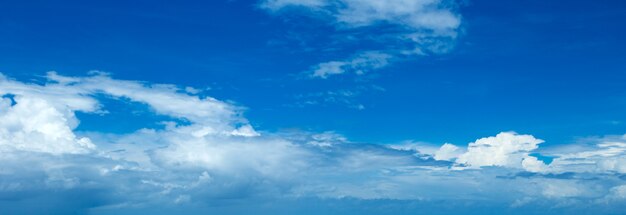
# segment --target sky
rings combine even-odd
[[[24,1],[0,0],[0,214],[467,214],[622,214],[626,199],[626,41],[626,2],[616,0],[587,1],[365,0],[226,0],[204,1]]]

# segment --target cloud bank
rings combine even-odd
[[[0,208],[10,208],[11,212],[38,214],[55,213],[114,214],[123,211],[148,211],[153,208],[186,208],[192,211],[226,212],[222,205],[249,207],[268,212],[313,204],[327,205],[330,214],[356,210],[378,204],[369,213],[375,214],[392,205],[402,208],[418,207],[440,213],[485,207],[496,208],[502,212],[523,211],[544,214],[570,210],[577,213],[592,208],[599,213],[618,212],[625,201],[626,159],[626,136],[608,136],[541,150],[542,140],[530,135],[505,132],[478,139],[466,146],[446,143],[440,147],[425,143],[397,144],[356,143],[335,132],[312,133],[308,132],[275,133],[257,130],[244,116],[242,107],[189,91],[184,87],[116,79],[101,73],[83,77],[69,77],[50,72],[40,84],[24,82],[1,76],[0,85]],[[80,113],[106,115],[108,107],[102,102],[103,98],[129,101],[146,105],[156,114],[170,117],[163,128],[145,128],[125,133],[108,133],[97,131],[80,131]],[[283,209],[264,206],[262,202],[285,202]],[[333,202],[352,204],[350,208],[339,208]],[[33,204],[42,204],[40,208],[27,207]],[[531,211],[538,208],[550,210]],[[317,0],[306,4],[318,4]]]

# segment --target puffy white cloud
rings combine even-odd
[[[506,167],[521,168],[523,160],[529,157],[529,153],[533,150],[537,149],[539,144],[544,142],[542,139],[537,139],[531,135],[520,135],[513,132],[502,132],[493,137],[488,137],[479,139],[474,142],[469,144],[467,152],[459,156],[456,162],[474,167],[491,166],[501,166]]]
[[[440,147],[434,154],[434,158],[437,160],[442,160],[451,161],[455,159],[463,153],[460,148],[454,145],[447,143],[446,143]]]
[[[547,165],[542,161],[538,160],[538,158],[532,156],[528,156],[522,160],[522,165],[523,169],[524,169],[531,172],[544,172],[548,171],[548,165]]]
[[[74,111],[94,112],[98,110],[97,100],[84,95],[82,90],[51,83],[45,86],[25,84],[10,80],[3,76],[0,79],[0,96],[4,96],[0,101],[0,151],[13,150],[19,150],[57,154],[69,153],[73,154],[80,153],[86,153],[95,148],[90,139],[83,137],[77,137],[72,131],[78,124]]]
[[[429,53],[443,53],[449,50],[457,36],[457,31],[461,23],[461,17],[453,11],[453,2],[444,0],[393,0],[389,1],[369,0],[261,0],[261,7],[270,11],[275,12],[292,8],[305,8],[310,10],[307,14],[317,17],[331,18],[332,22],[339,31],[345,29],[363,29],[368,26],[383,25],[390,25],[399,28],[392,33],[370,32],[369,37],[389,48],[364,52],[360,52],[345,60],[335,60],[321,63],[313,67],[310,76],[318,78],[327,78],[331,76],[351,72],[360,74],[386,66],[392,58],[397,56],[416,55],[423,55]],[[391,44],[402,44],[396,47]]]
[[[4,98],[0,100],[0,151],[5,150],[19,150],[57,154],[68,153],[86,153],[95,148],[95,147],[87,137],[77,138],[72,131],[73,127],[69,122],[76,121],[74,118],[69,119],[66,117],[75,117],[70,113],[64,114],[59,110],[45,100],[20,96],[14,96],[15,105],[11,105],[10,99]]]
[[[558,146],[542,150],[542,154],[552,158],[549,164],[529,154],[537,149],[539,144],[543,143],[543,140],[537,139],[530,135],[520,135],[510,132],[503,132],[494,137],[483,138],[469,144],[467,152],[458,156],[456,160],[458,164],[465,165],[471,167],[494,166],[499,166],[511,168],[520,168],[530,172],[550,174],[571,173],[617,173],[621,174],[626,173],[626,135],[618,136],[609,136],[601,138],[584,139],[585,143],[578,143]],[[463,169],[463,167],[459,167],[456,169]]]

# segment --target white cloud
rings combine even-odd
[[[409,141],[405,141],[398,144],[394,144],[388,145],[389,148],[397,150],[406,151],[410,151],[415,152],[419,154],[432,155],[434,155],[438,149],[435,145],[429,143],[421,142]]]
[[[260,136],[260,134],[254,130],[254,128],[250,125],[244,125],[232,131],[231,132],[230,134],[234,136],[252,137],[259,136]]]
[[[330,15],[339,23],[351,28],[355,28],[377,24],[384,22],[411,28],[415,30],[430,30],[440,34],[446,34],[453,33],[460,24],[460,19],[459,15],[455,14],[448,8],[447,2],[440,0],[395,0],[387,1],[365,0],[266,0],[262,2],[261,7],[274,11],[277,11],[287,7],[304,7],[312,9],[325,11],[326,13],[321,15]]]
[[[35,98],[46,100],[49,104],[54,106],[57,110],[61,110],[64,114],[75,111],[90,112],[96,112],[99,108],[97,100],[87,95],[88,93],[83,89],[76,87],[67,85],[69,80],[73,80],[74,78],[58,76],[54,71],[47,74],[52,82],[48,82],[43,85],[27,84],[0,77],[0,95],[5,95],[9,94],[14,95],[19,95],[24,97]]]
[[[88,138],[77,138],[72,131],[78,124],[78,120],[74,115],[74,111],[91,112],[100,112],[100,104],[92,96],[98,94],[102,94],[118,98],[126,98],[133,101],[147,104],[158,113],[190,121],[190,126],[178,125],[177,131],[191,133],[202,136],[215,134],[241,136],[258,136],[259,134],[248,124],[246,119],[240,116],[241,108],[209,97],[202,98],[179,92],[184,91],[172,85],[149,85],[134,81],[115,80],[103,74],[89,77],[67,77],[59,75],[54,72],[49,72],[47,77],[49,81],[42,85],[25,84],[4,78],[0,79],[0,95],[12,95],[16,103],[13,107],[9,98],[2,99],[2,108],[6,110],[2,112],[0,126],[4,146],[18,149],[54,153],[78,153],[94,147]]]
[[[522,165],[523,169],[524,169],[531,172],[544,172],[548,171],[548,165],[547,165],[542,161],[538,160],[538,158],[532,156],[528,156],[522,160]]]
[[[389,59],[393,57],[388,54],[377,52],[365,52],[367,53],[362,53],[353,58],[346,61],[333,61],[322,63],[314,67],[311,77],[315,77],[325,79],[329,77],[329,76],[341,74],[348,72],[354,73],[358,75],[364,74],[368,70],[381,68],[387,66],[389,63]]]
[[[549,167],[549,172],[569,172],[592,173],[602,173],[607,172],[626,173],[626,136],[608,136],[608,137],[592,139],[587,141],[591,141],[594,145],[584,144],[574,144],[566,146],[557,147],[546,152],[552,156],[555,157]]]
[[[11,150],[18,150],[56,154],[71,153],[71,154],[86,153],[95,148],[90,139],[83,137],[78,137],[71,131],[78,126],[78,119],[74,116],[74,111],[94,112],[98,110],[97,100],[84,95],[82,90],[67,87],[62,85],[52,84],[44,86],[25,84],[10,80],[1,75],[0,80],[0,96],[10,96],[0,99],[0,151]]]
[[[46,101],[38,98],[32,98],[20,96],[14,96],[16,104],[11,106],[8,98],[1,99],[0,112],[0,152],[3,150],[19,150],[57,154],[68,153],[86,153],[95,148],[89,139],[84,137],[80,138],[76,137],[72,131],[69,121],[76,121],[71,113],[64,114]],[[66,117],[72,117],[70,120]]]
[[[99,75],[85,78],[79,78],[79,82],[73,85],[73,87],[84,90],[90,93],[103,93],[114,97],[127,98],[133,101],[147,104],[154,109],[157,113],[186,119],[194,123],[221,127],[225,124],[238,123],[245,123],[245,120],[238,115],[241,111],[237,107],[210,97],[202,98],[195,96],[179,93],[184,90],[172,85],[150,85],[143,83],[134,81],[114,80],[106,76]]]
[[[539,144],[543,143],[543,140],[537,139],[530,135],[519,135],[515,133],[506,132],[499,134],[495,137],[482,138],[473,143],[469,144],[467,152],[459,156],[456,161],[459,164],[466,165],[470,167],[497,166],[512,168],[520,168],[530,172],[543,173],[556,173],[556,174],[569,172],[584,173],[617,173],[621,174],[626,173],[626,135],[586,139],[587,143],[581,143],[562,145],[542,150],[542,154],[552,158],[550,164],[548,164],[529,154],[537,149]]]
[[[347,138],[341,135],[331,131],[311,135],[311,140],[306,143],[308,144],[321,147],[330,147],[337,144],[346,143],[348,142]]]
[[[447,33],[454,32],[460,24],[460,20],[458,16],[445,8],[444,2],[440,0],[396,0],[386,1],[364,0],[340,0],[341,6],[336,15],[336,19],[340,22],[355,27],[366,26],[374,24],[378,22],[387,22],[409,27],[417,30],[424,29],[431,30],[437,33]]]
[[[543,140],[537,139],[531,135],[520,135],[513,132],[503,132],[493,137],[488,137],[479,139],[474,142],[469,144],[467,152],[459,156],[456,162],[474,167],[491,166],[499,166],[517,168],[522,168],[522,161],[529,157],[529,153],[533,150],[537,149],[539,144],[544,142]]]
[[[451,161],[455,159],[463,153],[460,148],[454,145],[447,143],[446,143],[440,147],[434,154],[434,158],[437,160],[442,160]]]
[[[333,60],[321,63],[313,67],[310,76],[317,78],[327,78],[333,75],[343,74],[347,72],[353,72],[359,74],[382,68],[388,64],[390,59],[398,56],[423,55],[429,53],[444,53],[449,50],[457,36],[457,31],[461,23],[461,17],[453,11],[452,6],[453,2],[442,0],[393,0],[389,1],[369,0],[263,0],[260,7],[273,12],[298,8],[305,8],[310,10],[306,13],[297,12],[315,17],[321,17],[325,20],[330,17],[338,32],[345,29],[365,29],[370,26],[387,25],[399,28],[392,33],[374,32],[368,32],[369,37],[388,48],[376,50],[358,52],[346,60]],[[402,44],[396,47],[391,44]]]

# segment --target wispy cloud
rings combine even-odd
[[[313,73],[309,76],[325,79],[333,75],[342,74],[348,72],[352,72],[358,75],[364,74],[367,71],[371,69],[376,69],[384,67],[389,64],[389,60],[392,56],[388,54],[377,52],[368,52],[366,53],[362,53],[355,57],[346,61],[333,61],[322,63],[314,67]]]
[[[328,22],[335,26],[336,31],[354,30],[361,31],[368,35],[368,42],[376,41],[379,46],[386,47],[370,50],[357,50],[352,55],[340,60],[332,60],[312,66],[309,76],[316,78],[327,78],[331,76],[348,73],[361,74],[387,66],[391,59],[402,56],[425,55],[433,53],[444,53],[451,49],[458,34],[458,29],[461,23],[460,15],[454,12],[454,2],[443,0],[402,0],[388,1],[366,0],[265,0],[261,2],[260,7],[279,15],[283,13],[298,13],[317,18],[322,22]],[[388,32],[370,29],[374,26],[385,26],[394,29]]]
[[[302,94],[298,94],[294,96],[296,100],[295,104],[291,104],[287,106],[299,107],[320,105],[321,106],[334,105],[338,105],[356,109],[361,110],[365,109],[367,107],[365,105],[360,103],[357,101],[358,97],[365,93],[376,91],[384,91],[384,88],[374,85],[368,87],[360,86],[354,88],[344,89],[331,90],[319,92]]]

